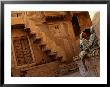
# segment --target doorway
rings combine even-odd
[[[77,17],[78,16],[73,16],[72,19],[72,23],[74,31],[76,37],[79,37],[80,35],[80,28],[79,23]]]

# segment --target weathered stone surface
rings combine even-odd
[[[93,18],[92,23],[96,33],[97,38],[100,40],[100,12],[96,12]]]
[[[79,70],[79,71],[82,77],[83,76],[84,77],[89,76],[88,73],[87,68],[86,70],[86,66],[82,60],[77,60],[76,63],[78,64]]]
[[[69,73],[74,72],[77,70],[78,66],[74,63],[73,62],[71,63],[66,64],[64,63],[60,63],[56,61],[57,62],[53,62],[40,65],[34,67],[28,70],[26,76],[38,76],[42,77],[43,75],[43,77],[52,76],[61,76]]]
[[[88,59],[85,59],[85,64],[87,68],[87,70],[90,75],[90,76],[95,77],[99,77],[100,75],[100,60],[98,56],[94,56],[96,57],[92,57]]]
[[[79,36],[76,36],[74,26],[76,26],[80,27],[80,30],[91,26],[91,20],[89,16],[88,12],[69,12],[71,13],[65,12],[49,12],[51,13],[45,12],[39,12],[33,11],[29,12],[12,12],[11,24],[14,25],[19,24],[23,24],[25,25],[25,29],[12,29],[12,43],[14,40],[13,38],[20,38],[26,36],[28,39],[28,41],[25,46],[23,46],[21,50],[22,51],[24,52],[22,49],[26,49],[25,47],[28,45],[28,48],[30,48],[30,52],[29,49],[28,49],[25,53],[25,55],[29,55],[29,57],[27,56],[25,56],[25,61],[29,60],[28,63],[25,63],[20,64],[24,66],[18,66],[17,63],[17,57],[14,45],[12,45],[13,53],[12,59],[13,63],[12,65],[14,68],[12,71],[13,76],[56,76],[61,76],[68,73],[73,72],[78,68],[78,65],[77,64],[80,66],[79,70],[81,71],[81,75],[83,76],[87,76],[85,74],[84,66],[79,64],[83,63],[81,62],[76,64],[74,61],[73,63],[73,58],[74,56],[78,56],[80,51],[80,40]],[[76,24],[72,24],[72,16],[76,16],[78,23],[79,21],[79,26]],[[25,43],[27,41],[22,41],[22,43]],[[53,54],[54,52],[55,54],[50,56],[50,54]],[[17,69],[20,72],[18,73],[17,74]],[[26,29],[29,29],[27,33],[26,30]],[[25,67],[23,64],[27,65]],[[20,51],[18,50],[19,52],[17,53],[20,53]],[[20,46],[19,44],[18,48]],[[22,60],[24,58],[23,56]],[[47,18],[48,20],[45,19]]]
[[[48,77],[53,76],[57,76],[57,74],[58,70],[57,72],[58,67],[58,63],[56,62],[50,62],[52,63],[48,63],[36,66],[31,69],[30,68],[27,72],[27,75],[25,75],[29,77],[34,76],[41,77],[45,77],[50,76]]]

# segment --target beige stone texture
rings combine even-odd
[[[25,28],[21,29],[12,29],[11,31],[12,43],[13,43],[13,40],[25,36],[28,38],[29,44],[31,51],[32,59],[33,57],[33,62],[29,64],[27,64],[24,62],[25,64],[21,66],[17,66],[17,59],[13,44],[12,44],[12,72],[13,76],[56,76],[60,76],[66,74],[70,72],[75,69],[72,67],[76,67],[77,69],[77,65],[74,64],[76,63],[72,63],[73,61],[73,57],[78,56],[80,51],[79,47],[79,40],[80,40],[79,36],[76,36],[74,30],[74,26],[72,25],[72,21],[71,19],[74,14],[77,17],[81,31],[86,28],[90,27],[91,25],[91,20],[89,16],[88,12],[69,12],[51,12],[53,11],[47,12],[49,11],[45,12],[27,11],[28,12],[22,11],[16,11],[14,12],[13,10],[11,20],[11,24],[12,26],[16,26],[16,24],[24,24],[25,26]],[[26,57],[28,58],[28,62],[30,61],[30,57]],[[26,56],[30,53],[27,53]],[[26,59],[23,61],[27,61]],[[49,53],[47,52],[48,50],[49,52]]]

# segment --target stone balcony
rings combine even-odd
[[[25,24],[25,21],[23,17],[11,17],[11,25],[20,24]]]
[[[66,15],[66,12],[60,11],[46,11],[45,13],[44,11],[44,16],[57,16]]]

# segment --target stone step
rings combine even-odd
[[[25,28],[23,29],[27,32],[31,32],[30,28]]]
[[[46,47],[46,44],[44,43],[40,43],[39,46],[42,50],[44,47]]]
[[[52,51],[51,50],[47,48],[43,50],[46,54],[48,54]]]
[[[33,37],[33,41],[34,43],[38,43],[39,42],[40,43],[41,42],[41,38],[39,37]]]
[[[53,56],[58,54],[56,52],[52,52],[47,55],[49,56]]]
[[[49,51],[51,52],[51,49],[50,49],[46,47],[45,47],[41,49],[43,50],[42,51],[46,52]]]
[[[57,55],[57,52],[54,52],[54,51],[56,51],[54,48],[53,53],[51,48],[56,47],[53,45],[50,46],[50,43],[51,42],[50,39],[45,39],[45,37],[44,36],[46,36],[44,35],[44,36],[42,36],[42,34],[38,32],[38,33],[34,31],[31,31],[30,28],[25,28],[25,31],[28,32],[30,38],[32,38],[33,43],[37,43],[37,44],[43,52],[45,52],[48,57],[51,58],[52,60],[55,60],[58,59],[61,60],[63,56],[59,56]],[[43,39],[42,37],[44,37]],[[39,37],[38,36],[39,36]],[[41,36],[41,37],[40,37]],[[43,40],[44,39],[44,40]],[[47,43],[47,44],[46,44]]]
[[[57,54],[56,59],[60,61],[61,61],[63,57],[64,56],[58,56]]]
[[[48,57],[52,59],[52,60],[56,60],[56,55],[48,55]]]
[[[29,36],[32,37],[36,37],[36,33],[32,32],[31,31]]]

